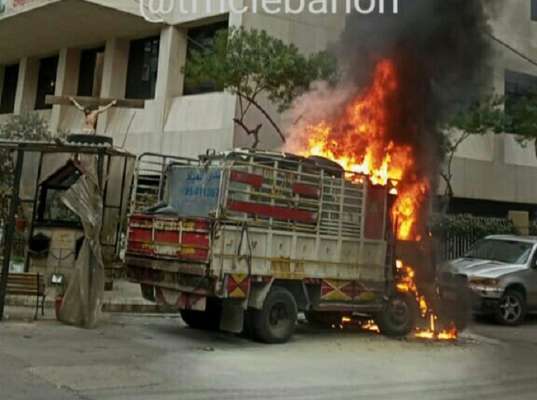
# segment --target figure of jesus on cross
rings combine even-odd
[[[105,112],[117,104],[117,100],[113,100],[112,102],[105,106],[90,106],[84,107],[76,101],[76,99],[72,97],[68,98],[76,108],[84,113],[85,120],[84,125],[82,132],[88,134],[95,135],[97,126],[98,118],[99,115]]]

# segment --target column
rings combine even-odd
[[[154,128],[156,132],[163,132],[167,117],[170,110],[173,98],[182,95],[183,91],[184,77],[183,68],[185,64],[187,45],[187,35],[186,30],[176,28],[172,26],[168,26],[161,31],[160,40],[158,71],[155,95],[155,107],[158,114]]]
[[[0,103],[1,105],[3,89],[5,72],[5,67],[4,65],[0,65]]]
[[[100,98],[116,98],[121,99],[125,98],[130,42],[127,40],[116,38],[106,41],[103,70],[103,75]],[[115,110],[111,109],[99,117],[97,131],[101,133],[106,132],[109,119],[112,118]]]
[[[77,95],[80,65],[80,50],[72,48],[65,48],[60,50],[58,65],[58,69],[56,81],[55,92],[55,96],[73,96]],[[70,106],[54,105],[52,110],[51,119],[49,125],[51,132],[56,133],[60,127],[63,119]]]
[[[39,59],[26,57],[20,60],[19,69],[19,74],[16,93],[15,102],[14,113],[19,114],[32,111],[35,107],[38,80],[39,66]]]

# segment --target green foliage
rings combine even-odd
[[[51,135],[49,131],[47,122],[36,113],[26,113],[24,114],[12,116],[7,122],[0,126],[0,139],[17,140],[51,140]]]
[[[186,69],[186,80],[195,85],[212,80],[218,87],[246,97],[255,97],[261,91],[266,93],[271,101],[278,106],[280,112],[288,109],[293,99],[307,90],[312,82],[316,80],[327,80],[333,82],[337,77],[335,59],[324,52],[305,56],[300,53],[297,47],[270,36],[264,31],[231,28],[229,31],[221,29],[216,35],[214,47],[210,47],[194,51]]]
[[[446,185],[444,207],[446,211],[450,200],[454,195],[452,184],[453,173],[452,168],[454,157],[460,145],[473,135],[483,135],[491,133],[497,134],[505,132],[505,128],[511,121],[503,109],[504,99],[503,97],[492,95],[484,98],[458,110],[450,117],[442,128],[443,135],[442,142],[445,159],[444,167],[440,174]]]
[[[7,122],[0,126],[0,140],[19,140],[48,141],[52,139],[46,121],[40,117],[37,113],[25,113],[27,114],[16,115],[12,116]],[[5,196],[10,192],[14,166],[11,151],[0,149],[0,196]]]
[[[315,53],[308,56],[301,54],[297,47],[270,36],[264,31],[230,28],[232,29],[219,31],[216,35],[214,45],[193,52],[185,70],[187,85],[198,86],[211,81],[219,89],[228,91],[238,96],[240,109],[235,122],[249,134],[256,136],[261,126],[251,129],[245,125],[245,116],[252,106],[259,110],[284,140],[283,134],[273,119],[257,100],[259,94],[263,94],[282,113],[291,107],[293,100],[308,90],[313,82],[319,80],[334,82],[338,79],[336,59],[325,52]]]
[[[455,215],[436,215],[431,218],[431,229],[434,233],[446,236],[471,236],[477,238],[495,234],[515,234],[516,230],[513,224],[510,220],[501,218],[490,218],[478,217],[467,214],[459,214]]]
[[[505,131],[505,127],[507,122],[507,118],[503,108],[504,98],[499,96],[488,96],[480,101],[472,103],[469,107],[460,110],[451,117],[448,122],[448,127],[473,134],[501,133]]]
[[[516,100],[512,100],[506,104],[507,113],[509,114],[510,118],[508,126],[506,128],[506,132],[508,132],[516,134],[518,140],[522,145],[526,145],[530,141],[537,139],[537,96],[527,96]]]
[[[537,96],[530,96],[522,97],[516,100],[507,98],[503,96],[490,96],[479,102],[472,105],[467,109],[455,114],[448,124],[449,127],[457,129],[470,135],[476,134],[481,135],[491,133],[499,134],[504,133],[512,133],[517,135],[517,139],[522,145],[526,145],[530,141],[537,139]]]

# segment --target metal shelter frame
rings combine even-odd
[[[22,141],[0,140],[0,150],[9,151],[16,156],[13,180],[13,188],[11,193],[7,220],[4,222],[3,243],[3,256],[0,279],[0,321],[2,321],[4,312],[8,277],[15,230],[15,221],[18,207],[25,203],[32,205],[32,219],[30,227],[30,238],[34,231],[34,222],[38,199],[39,181],[42,170],[44,156],[52,154],[70,154],[74,156],[83,155],[93,155],[97,157],[97,173],[98,183],[103,195],[103,214],[109,209],[118,207],[120,215],[127,210],[129,203],[125,201],[125,185],[129,184],[132,191],[132,182],[126,182],[127,178],[126,174],[129,159],[134,162],[135,156],[128,152],[114,147],[109,144],[100,144],[65,142],[61,141],[52,142],[42,141]],[[24,200],[20,198],[20,189],[23,172],[25,157],[27,153],[39,153],[39,159],[36,182],[32,200]],[[119,206],[111,206],[106,204],[108,185],[106,178],[110,171],[110,161],[112,157],[123,157],[123,166]],[[120,233],[123,228],[120,221],[116,229],[116,235],[114,247],[118,250],[120,238]],[[28,253],[25,257],[25,269],[28,270]]]

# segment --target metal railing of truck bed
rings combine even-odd
[[[163,200],[166,181],[166,171],[170,164],[198,165],[199,161],[195,159],[147,152],[140,155],[137,160],[134,179],[134,185],[131,206],[131,213],[139,211],[153,206]]]
[[[313,164],[274,157],[263,157],[261,161],[254,156],[233,161],[229,171],[239,171],[263,178],[257,187],[228,179],[224,201],[228,206],[232,201],[237,201],[310,212],[317,216],[312,223],[285,220],[226,209],[225,219],[242,223],[246,222],[250,225],[267,226],[274,229],[289,230],[357,238],[362,236],[363,229],[364,209],[367,187],[366,178],[358,174],[348,175],[341,170],[337,171],[322,169]],[[305,196],[295,191],[296,184],[318,189],[318,196]]]

